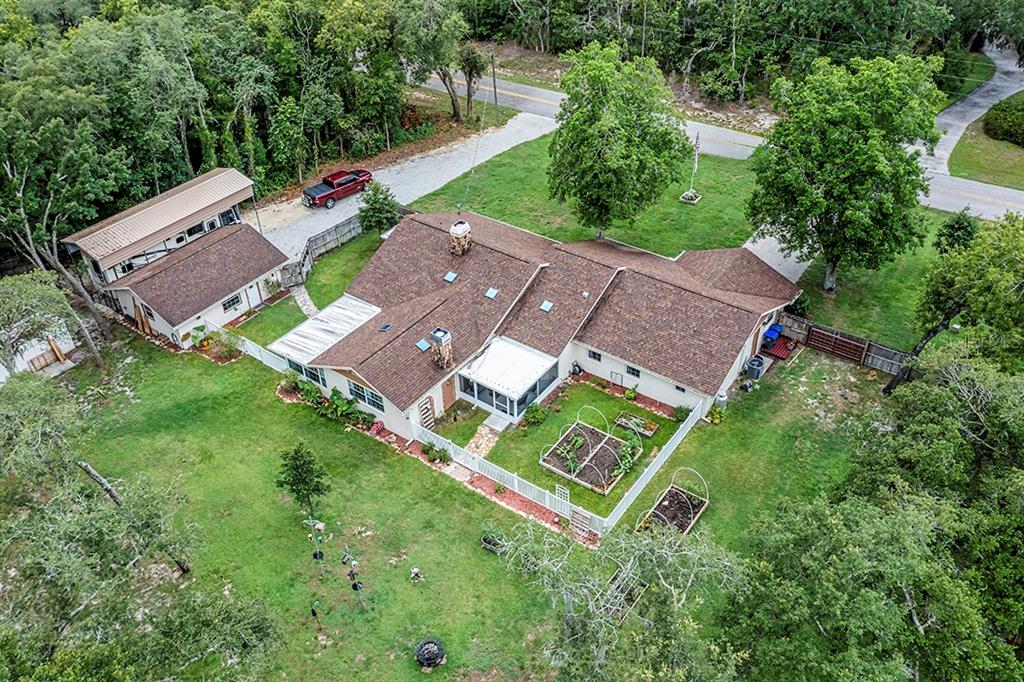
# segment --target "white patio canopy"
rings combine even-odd
[[[380,312],[379,308],[348,294],[345,294],[315,315],[269,345],[269,350],[301,364],[306,365],[315,358]]]
[[[527,406],[539,397],[557,376],[557,359],[551,356],[504,337],[498,337],[460,371],[459,389],[462,394],[478,403],[513,417],[519,417]]]

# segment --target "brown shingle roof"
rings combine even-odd
[[[677,382],[712,395],[717,391],[761,314],[792,301],[799,289],[746,249],[724,249],[687,253],[674,260],[604,239],[563,244],[475,214],[461,214],[418,214],[404,219],[349,287],[348,292],[384,310],[312,362],[316,365],[352,368],[401,409],[407,409],[448,373],[434,366],[429,352],[420,352],[414,344],[439,325],[452,332],[456,366],[478,352],[493,331],[556,357],[573,338]],[[461,217],[471,223],[473,248],[463,257],[448,254],[448,227]],[[459,273],[455,284],[442,281],[447,271]],[[482,295],[490,286],[500,290],[496,300]],[[539,309],[544,299],[554,303],[550,313]],[[376,331],[384,323],[395,325],[386,332]]]
[[[421,351],[415,344],[440,325],[451,332],[454,361],[458,365],[478,351],[538,270],[540,263],[532,259],[553,242],[476,215],[435,214],[406,216],[348,288],[347,293],[380,307],[382,311],[315,359],[309,364],[352,369],[401,409],[406,409],[449,373],[433,364],[431,353]],[[474,246],[460,258],[448,252],[448,227],[460,217],[471,220]],[[500,290],[494,299],[487,298],[484,293],[491,287]],[[449,270],[458,274],[451,284],[443,279]],[[386,323],[394,325],[385,332],[377,331]]]
[[[245,224],[235,224],[218,229],[108,285],[105,289],[130,289],[168,323],[175,326],[200,313],[244,286],[270,273],[287,261],[287,257],[253,228]]]
[[[97,223],[62,240],[66,243],[75,245],[107,267],[112,264],[110,258],[129,257],[166,238],[165,232],[183,229],[215,214],[251,196],[253,182],[234,168],[217,168]],[[124,253],[126,249],[133,252]]]

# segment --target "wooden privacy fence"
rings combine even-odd
[[[781,313],[778,321],[785,327],[785,335],[810,347],[856,363],[861,365],[895,375],[910,356],[907,352],[878,343],[867,338],[815,323],[810,320],[786,313]]]
[[[304,283],[308,276],[315,259],[359,236],[362,232],[358,219],[358,215],[354,215],[329,228],[313,236],[308,239],[301,255],[296,261],[285,264],[281,269],[281,280],[284,287],[289,288]],[[405,206],[398,206],[399,213],[403,216],[416,212]]]

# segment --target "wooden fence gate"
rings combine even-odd
[[[787,336],[810,347],[856,363],[874,369],[895,375],[910,355],[904,351],[881,344],[872,340],[829,327],[817,324],[807,319],[782,312],[778,321],[783,325]]]

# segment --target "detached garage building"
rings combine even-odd
[[[140,332],[165,336],[181,348],[192,345],[192,331],[206,319],[221,325],[262,304],[271,295],[272,282],[279,281],[278,269],[288,259],[253,227],[240,223],[240,204],[253,199],[253,182],[234,168],[217,168],[63,239],[71,252],[81,254],[101,302],[132,319]]]
[[[134,320],[141,331],[165,336],[182,348],[191,347],[193,330],[208,320],[223,326],[271,297],[271,282],[276,281],[280,266],[287,261],[286,256],[248,224],[235,224],[206,235],[164,257],[117,280],[104,289],[113,296],[121,312]]]

